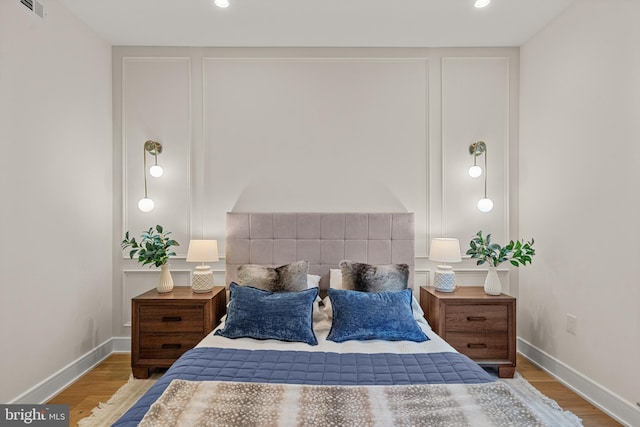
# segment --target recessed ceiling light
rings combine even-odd
[[[481,8],[485,7],[489,4],[491,0],[476,0],[474,4],[475,7],[477,8]]]
[[[222,8],[227,8],[230,4],[228,0],[214,0],[214,4],[219,7]]]

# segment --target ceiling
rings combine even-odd
[[[520,46],[568,6],[574,0],[492,0],[491,4],[483,9],[474,9],[472,0],[229,0],[231,5],[223,10],[213,5],[213,0],[58,0],[112,45],[147,46],[201,46],[310,47],[475,47]]]

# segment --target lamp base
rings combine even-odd
[[[455,281],[455,274],[453,271],[451,266],[439,265],[434,275],[434,284],[436,291],[443,292],[452,292],[456,290]]]
[[[192,291],[195,293],[207,293],[212,291],[214,286],[213,277],[213,273],[210,266],[197,266],[196,270],[193,274],[192,283]]]

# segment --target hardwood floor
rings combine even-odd
[[[100,364],[53,398],[47,403],[56,404],[70,404],[70,426],[76,426],[79,420],[90,415],[93,408],[97,406],[100,402],[106,402],[122,385],[127,384],[131,371],[130,353],[124,354],[112,354]]]
[[[100,403],[106,401],[123,385],[128,381],[131,370],[130,363],[130,354],[113,354],[95,368],[52,399],[48,403],[70,405],[70,426],[76,426],[79,420],[90,415],[92,409]],[[517,359],[517,371],[539,391],[555,401],[563,408],[572,412],[582,419],[585,427],[604,427],[621,425],[557,381],[552,377],[525,358],[518,354]]]
[[[569,389],[560,383],[547,373],[518,353],[517,358],[517,371],[532,385],[539,391],[548,397],[554,400],[564,409],[572,412],[581,418],[585,427],[618,426],[622,425],[610,417]]]

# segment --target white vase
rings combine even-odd
[[[497,271],[497,267],[489,266],[487,275],[485,281],[484,286],[484,290],[486,294],[491,295],[500,295],[502,292],[502,286]]]
[[[160,293],[166,293],[171,292],[174,286],[172,277],[169,268],[169,264],[162,264],[161,267],[160,279],[156,289]]]

